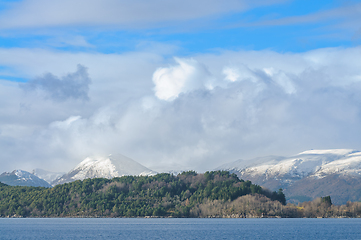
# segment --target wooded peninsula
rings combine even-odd
[[[99,178],[80,180],[69,183],[58,185],[52,188],[12,186],[0,183],[0,217],[229,217],[233,218],[256,217],[361,217],[361,202],[349,202],[345,205],[337,206],[333,205],[329,196],[296,205],[292,204],[286,204],[286,198],[281,189],[273,192],[263,188],[248,181],[240,180],[237,176],[226,171],[215,171],[198,174],[194,170],[175,175],[163,173],[152,176],[126,176],[110,179]]]

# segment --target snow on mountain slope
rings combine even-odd
[[[264,157],[260,157],[250,160],[243,160],[241,159],[234,162],[224,164],[218,167],[217,170],[230,169],[241,170],[252,166],[256,166],[263,163],[267,163],[273,165],[284,159],[285,159],[285,157],[279,156],[268,156]]]
[[[41,179],[34,175],[26,171],[20,170],[14,170],[13,172],[9,173],[10,172],[5,172],[0,175],[0,182],[13,186],[25,186],[44,187],[52,187],[49,183],[42,179]]]
[[[126,175],[131,175],[144,176],[155,175],[156,173],[133,160],[124,156],[120,154],[115,155],[110,155],[107,157],[93,158],[89,157],[85,159],[74,168],[70,172],[55,180],[51,183],[54,185],[70,182],[77,180],[82,180],[88,178],[106,178],[110,179],[116,177],[120,177]]]
[[[348,201],[361,201],[361,195],[359,193],[361,190],[361,152],[350,149],[331,149],[327,150],[313,150],[305,151],[290,157],[271,157],[259,158],[247,161],[236,161],[217,168],[219,170],[227,170],[236,174],[240,179],[249,180],[256,184],[266,187],[274,191],[282,188],[287,197],[287,201],[295,202],[302,201],[301,199],[313,199],[317,197],[331,195],[333,203],[340,204],[344,204]]]
[[[314,175],[318,177],[322,177],[326,175],[335,174],[349,175],[356,176],[361,176],[361,152],[354,152],[341,159],[331,162],[322,166],[321,167]]]
[[[248,161],[248,166],[236,164],[239,162],[234,162],[234,165],[228,164],[230,167],[224,170],[229,170],[237,171],[242,175],[251,175],[249,176],[264,175],[268,178],[271,177],[286,177],[298,179],[312,175],[319,178],[329,174],[338,173],[349,174],[354,173],[361,174],[361,153],[357,151],[349,149],[333,149],[331,150],[313,150],[302,152],[294,156],[285,158],[284,157],[264,158],[264,161],[254,161],[252,160]]]

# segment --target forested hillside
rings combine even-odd
[[[176,176],[164,173],[153,176],[126,176],[109,180],[101,178],[91,179],[58,185],[52,188],[9,186],[4,184],[0,184],[0,216],[49,217],[85,216],[128,217],[161,216],[184,217],[194,217],[201,216],[200,207],[204,204],[216,201],[220,203],[232,202],[241,196],[252,194],[259,194],[270,200],[276,200],[285,205],[285,197],[282,191],[276,192],[271,192],[253,184],[249,181],[240,180],[237,176],[226,171],[207,172],[203,174],[198,174],[190,170]]]
[[[361,202],[348,203],[341,206],[333,205],[330,197],[319,198],[311,202],[305,202],[296,206],[292,204],[285,205],[285,196],[282,191],[272,192],[250,182],[238,179],[236,175],[226,171],[208,172],[200,174],[190,171],[176,176],[164,173],[153,176],[129,176],[110,179],[97,178],[58,185],[52,188],[32,187],[10,186],[0,183],[0,217],[361,217]]]

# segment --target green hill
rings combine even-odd
[[[200,209],[210,203],[214,202],[220,205],[233,202],[243,196],[251,194],[262,197],[268,201],[278,201],[278,205],[285,204],[285,197],[282,191],[276,192],[271,192],[248,181],[239,180],[237,176],[226,171],[207,172],[203,174],[198,174],[190,170],[176,176],[164,173],[153,176],[126,176],[109,180],[101,178],[91,179],[58,185],[52,188],[10,186],[0,183],[0,216],[47,217],[69,217],[73,216],[92,217],[137,217],[154,216],[177,217],[195,217],[202,216]]]

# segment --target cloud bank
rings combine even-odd
[[[15,83],[0,80],[0,108],[0,143],[8,149],[0,153],[4,171],[26,166],[30,169],[37,167],[67,171],[87,156],[122,153],[155,170],[194,169],[199,171],[210,170],[223,163],[241,158],[245,159],[270,154],[289,155],[309,149],[326,148],[359,148],[361,141],[361,96],[360,47],[348,48],[329,48],[295,54],[266,51],[226,51],[215,54],[206,54],[183,58],[168,59],[153,55],[147,58],[142,53],[122,55],[94,55],[95,59],[102,58],[109,71],[94,63],[90,54],[85,58],[76,54],[70,58],[89,67],[89,77],[84,67],[78,66],[77,72],[68,74],[61,78],[44,76],[26,83],[50,96],[45,100],[41,95],[24,93]],[[11,66],[23,66],[23,74],[28,75],[28,71],[41,72],[41,64],[37,69],[27,68],[21,57],[14,58]],[[51,52],[61,62],[66,62],[69,56]],[[65,84],[75,87],[75,91],[67,91]],[[86,86],[90,91],[79,91]],[[90,101],[77,101],[86,97]],[[17,48],[12,54],[20,54]],[[122,58],[129,60],[119,64]],[[88,59],[85,64],[80,59]],[[53,101],[66,98],[66,101]],[[92,85],[87,82],[91,77]]]

